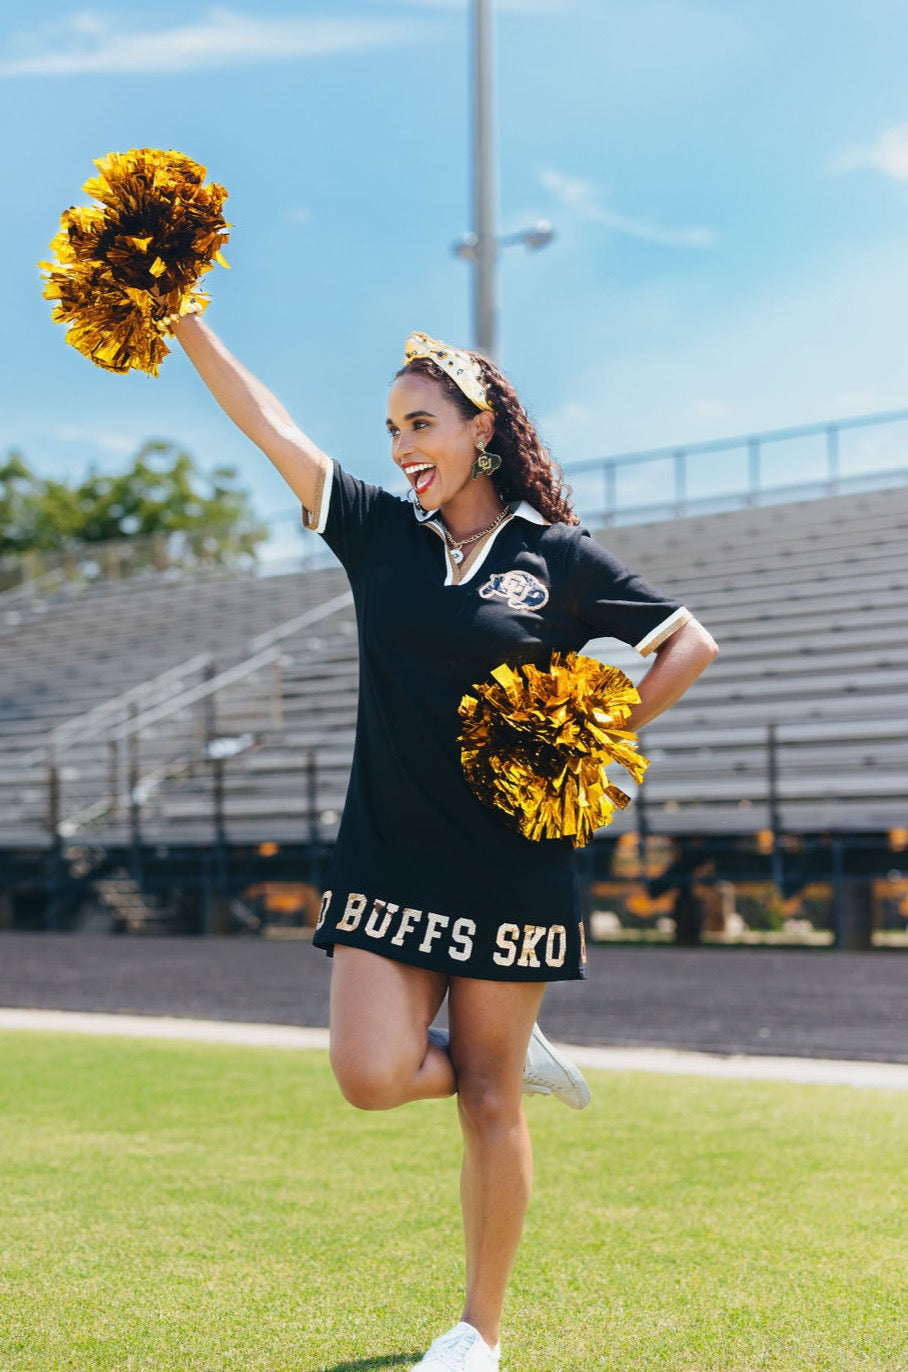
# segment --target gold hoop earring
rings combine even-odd
[[[500,455],[486,450],[484,442],[480,440],[477,444],[478,452],[471,469],[471,475],[474,480],[478,479],[481,475],[491,475],[501,466],[502,460]]]

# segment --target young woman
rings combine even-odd
[[[466,1295],[460,1322],[434,1342],[417,1367],[423,1372],[495,1372],[500,1363],[499,1322],[529,1197],[532,1153],[521,1099],[524,1091],[552,1092],[576,1107],[589,1099],[581,1076],[534,1028],[546,981],[583,977],[585,954],[570,841],[527,841],[473,795],[460,768],[458,704],[502,662],[548,666],[552,650],[578,650],[591,638],[610,634],[653,656],[629,727],[638,728],[676,701],[715,656],[716,644],[683,606],[655,591],[597,545],[577,523],[555,468],[510,384],[490,361],[414,333],[389,393],[387,421],[392,460],[411,486],[406,500],[349,476],[301,431],[275,397],[237,362],[202,321],[189,315],[173,331],[218,403],[280,471],[303,506],[305,524],[322,535],[346,568],[354,594],[359,632],[360,697],[355,754],[329,889],[324,896],[314,942],[332,955],[331,1062],[341,1090],[351,1104],[370,1111],[420,1099],[456,1095],[464,1145],[461,1194],[466,1253]],[[449,1032],[429,1028],[447,995]]]

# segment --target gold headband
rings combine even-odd
[[[413,332],[407,339],[405,345],[405,365],[417,358],[427,358],[446,373],[479,410],[493,411],[487,398],[480,365],[476,358],[467,352],[453,348],[420,332]]]

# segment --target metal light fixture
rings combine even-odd
[[[556,235],[553,225],[547,220],[539,220],[533,225],[517,232],[496,237],[495,241],[496,249],[521,244],[531,251],[538,251],[552,242]],[[474,232],[464,233],[452,246],[451,251],[453,255],[463,260],[476,262],[479,243],[478,237]]]

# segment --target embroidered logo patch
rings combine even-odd
[[[533,575],[524,571],[512,570],[501,574],[493,574],[480,589],[479,594],[486,599],[498,597],[506,600],[510,608],[538,610],[549,601],[549,591],[543,583]]]

